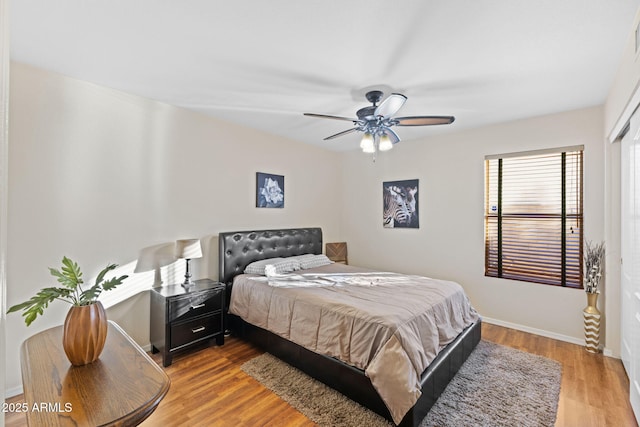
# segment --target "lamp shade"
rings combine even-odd
[[[379,143],[379,150],[382,151],[387,151],[392,149],[393,148],[393,144],[390,138],[387,134],[384,134],[380,136]]]
[[[371,153],[375,152],[374,137],[374,135],[370,133],[366,132],[363,136],[361,140],[360,147],[364,153]]]
[[[176,258],[189,259],[198,258],[202,257],[202,251],[200,241],[199,239],[184,239],[180,240],[177,240],[175,244],[175,249],[174,253]]]

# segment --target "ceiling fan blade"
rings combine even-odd
[[[354,119],[345,117],[329,115],[312,113],[302,113],[306,116],[314,117],[319,118],[333,119],[336,120],[349,121],[355,123],[357,123],[357,119]]]
[[[414,116],[412,117],[398,117],[393,119],[398,126],[424,126],[433,125],[448,124],[452,123],[456,118],[452,116]]]
[[[377,116],[382,116],[388,118],[392,116],[403,106],[407,99],[407,97],[401,94],[393,93],[383,101],[376,109],[374,115]]]
[[[390,139],[393,144],[399,143],[400,139],[396,132],[391,129],[392,128],[385,127],[383,131]]]
[[[350,133],[358,131],[358,128],[353,128],[338,133],[325,138],[324,139],[324,140],[328,140],[336,138]]]

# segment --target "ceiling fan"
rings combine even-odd
[[[352,122],[355,127],[324,138],[324,140],[329,140],[355,132],[363,132],[360,148],[366,153],[372,153],[390,150],[400,139],[397,133],[390,128],[394,126],[426,126],[452,123],[456,119],[452,116],[420,116],[392,117],[397,113],[407,100],[405,95],[397,93],[392,93],[378,105],[384,95],[382,91],[374,90],[366,93],[366,99],[374,105],[361,108],[356,113],[358,119],[331,115],[311,113],[303,113],[306,116],[346,121]]]

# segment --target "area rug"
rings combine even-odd
[[[419,427],[444,426],[506,426],[545,427],[555,425],[561,378],[561,365],[556,361],[482,340],[422,422]],[[242,369],[310,419],[320,426],[372,427],[393,425],[388,421],[337,392],[269,354],[265,353],[243,364]]]

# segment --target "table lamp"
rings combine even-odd
[[[187,288],[195,284],[191,279],[192,276],[190,270],[189,261],[194,258],[198,258],[202,257],[202,253],[200,241],[199,239],[182,239],[175,242],[175,254],[176,258],[186,260],[185,280],[182,284],[183,287]]]

